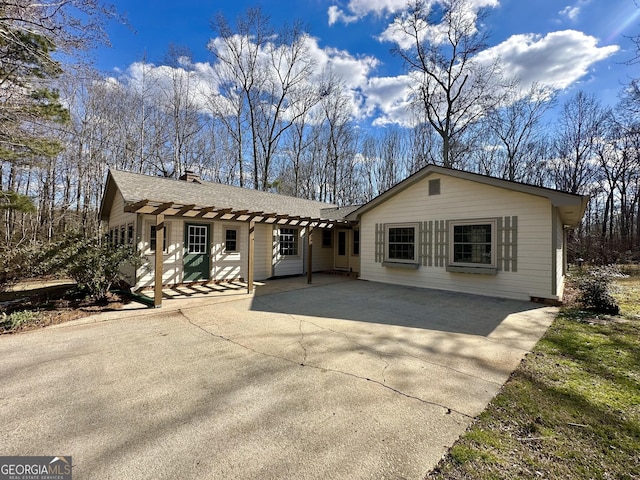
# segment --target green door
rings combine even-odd
[[[192,224],[186,223],[185,228],[184,274],[183,281],[188,282],[200,281],[209,279],[210,271],[210,249],[209,245],[210,229],[210,225],[204,224]]]

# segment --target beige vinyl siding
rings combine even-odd
[[[351,272],[356,272],[356,273],[360,272],[360,256],[358,255],[350,255],[349,260],[349,268]]]
[[[137,233],[136,230],[136,223],[137,217],[135,213],[128,213],[124,212],[124,200],[119,190],[115,195],[112,208],[110,212],[108,223],[108,229],[117,228],[119,229],[124,226],[126,232],[129,225],[132,225],[134,230],[133,235],[135,240]],[[120,270],[125,276],[127,282],[131,285],[135,284],[136,271],[133,266],[127,265]],[[131,242],[135,245],[135,241]]]
[[[110,228],[122,225],[131,224],[131,223],[135,224],[136,217],[136,213],[128,213],[124,212],[124,201],[122,196],[120,192],[116,192],[112,208],[111,209],[108,224]]]
[[[248,230],[249,224],[245,222],[221,221],[217,221],[213,223],[212,233],[213,245],[212,267],[213,273],[211,278],[216,281],[228,281],[242,278],[247,279],[248,255]],[[227,229],[233,229],[237,231],[237,252],[225,252],[225,235]]]
[[[272,259],[273,226],[270,224],[255,224],[254,249],[254,280],[262,280],[272,277]]]
[[[367,280],[519,299],[528,299],[533,296],[542,297],[552,297],[551,285],[552,271],[552,230],[549,200],[539,197],[443,175],[432,175],[401,192],[367,213],[361,219],[361,258],[360,277]],[[433,220],[468,220],[493,218],[507,216],[518,216],[517,251],[517,272],[500,271],[495,275],[448,272],[443,267],[420,267],[414,270],[387,267],[375,262],[375,225],[387,223],[412,223]],[[428,180],[440,178],[441,194],[428,196]]]
[[[322,247],[322,241],[323,229],[319,228],[314,228],[312,233],[313,247],[312,256],[313,254],[312,265],[312,269],[314,272],[325,271],[333,269],[333,259],[334,251],[333,247]],[[306,271],[306,264],[305,269]]]
[[[273,228],[273,276],[282,276],[295,275],[304,273],[304,258],[306,250],[306,244],[305,229],[301,227],[279,226]],[[279,240],[279,234],[280,228],[298,228],[298,251],[297,255],[285,256],[280,255]]]
[[[184,233],[184,221],[168,217],[165,217],[166,237],[166,249],[163,253],[163,285],[170,285],[182,283],[183,273],[183,255]],[[143,230],[140,236],[140,240],[139,247],[145,261],[139,269],[137,287],[144,287],[153,286],[155,279],[154,274],[155,258],[156,252],[151,251],[150,238],[149,239],[151,226],[156,224],[155,216],[150,215],[142,215],[142,224]]]
[[[169,218],[165,220],[168,230],[167,249],[164,254],[164,263],[163,284],[177,284],[183,282],[183,267],[184,233],[185,223],[197,223],[210,225],[210,241],[211,263],[210,277],[212,281],[228,281],[241,278],[247,280],[249,223],[230,221],[196,222],[192,219],[185,219]],[[264,224],[256,224],[254,243],[254,280],[263,280],[271,276],[271,254],[272,226]],[[144,216],[143,220],[144,232],[140,243],[140,247],[146,261],[139,271],[138,287],[145,287],[153,285],[154,281],[153,268],[155,264],[155,253],[149,250],[149,234],[151,225],[155,225],[155,218],[151,216]],[[225,252],[225,233],[227,228],[237,229],[237,252]]]

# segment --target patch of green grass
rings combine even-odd
[[[640,276],[630,276],[626,278],[616,279],[616,285],[620,288],[613,295],[620,307],[622,316],[630,318],[640,319]]]
[[[521,479],[537,478],[554,479],[640,479],[640,351],[640,320],[635,315],[637,304],[621,302],[622,309],[620,317],[596,316],[565,307],[532,353],[528,355],[497,396],[427,478],[432,479]],[[640,288],[640,276],[620,281],[622,295],[639,298],[633,291]]]
[[[15,311],[9,314],[2,313],[0,317],[0,331],[9,331],[16,330],[24,326],[37,321],[38,317],[35,312],[28,310],[24,310],[22,311]]]

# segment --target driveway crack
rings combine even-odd
[[[301,366],[304,366],[306,362],[307,358],[307,350],[303,343],[304,341],[305,336],[302,327],[303,321],[301,318],[299,322],[300,339],[298,343],[303,350],[304,353],[302,363],[301,361]]]
[[[348,341],[352,343],[362,349],[374,354],[378,356],[379,360],[385,364],[381,372],[381,375],[384,383],[386,384],[385,372],[389,368],[390,364],[384,357],[387,356],[393,356],[392,354],[381,352],[378,350],[367,345],[361,343],[355,340],[345,333],[340,331],[334,330],[330,328],[321,326],[313,322],[308,320],[300,319],[301,323],[302,322],[308,323],[318,328],[318,329],[328,331],[342,336]]]
[[[178,313],[184,317],[189,324],[212,337],[225,341],[255,354],[283,361],[295,365],[325,372],[330,372],[342,375],[356,379],[373,383],[383,388],[409,399],[415,400],[423,404],[442,408],[446,414],[450,414],[455,413],[461,416],[472,420],[473,416],[437,402],[427,400],[407,393],[390,386],[380,381],[341,370],[312,365],[307,363],[299,363],[289,358],[260,351],[252,348],[223,335],[216,334],[199,325],[186,315],[182,309],[178,309]]]

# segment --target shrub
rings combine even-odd
[[[619,307],[615,299],[612,295],[614,292],[613,278],[624,276],[617,267],[610,265],[609,266],[593,267],[586,269],[580,269],[572,275],[575,284],[578,290],[578,295],[577,300],[583,308],[593,310],[599,312],[617,315],[619,312]]]
[[[0,318],[0,327],[5,331],[9,331],[14,330],[24,325],[32,322],[37,320],[37,313],[27,310],[23,311],[17,311],[7,314],[3,312]]]
[[[139,261],[139,257],[131,245],[114,245],[101,237],[86,237],[80,233],[68,234],[58,242],[52,244],[42,258],[43,270],[49,272],[61,272],[73,279],[81,290],[98,300],[105,299],[113,285],[125,279],[122,269],[126,264],[136,265]]]
[[[24,245],[16,246],[6,249],[0,250],[0,291],[3,291],[21,279],[33,277],[41,274],[40,267],[41,256],[43,249],[41,242],[33,242]]]

